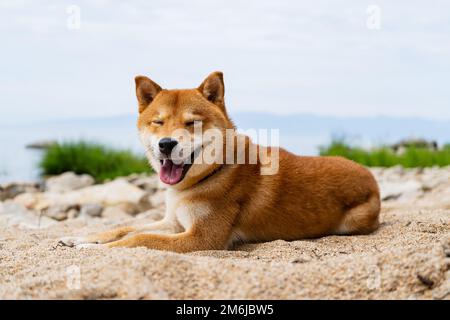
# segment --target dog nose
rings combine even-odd
[[[175,140],[171,138],[163,138],[158,142],[160,152],[164,154],[169,155],[172,151],[174,147],[178,144],[177,140]]]

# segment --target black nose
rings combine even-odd
[[[160,152],[169,156],[173,149],[178,143],[177,141],[171,138],[163,138],[158,142]]]

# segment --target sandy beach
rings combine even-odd
[[[164,211],[164,190],[154,177],[129,177],[100,186],[94,185],[86,177],[67,187],[67,182],[55,181],[44,189],[38,186],[2,186],[3,194],[0,204],[0,299],[292,299],[450,299],[450,168],[438,168],[406,170],[398,167],[388,169],[372,169],[381,187],[383,200],[380,229],[373,234],[361,236],[335,236],[289,242],[280,240],[266,243],[241,245],[230,251],[208,251],[180,254],[139,248],[129,249],[79,249],[57,246],[58,237],[72,235],[82,235],[109,229],[117,225],[139,224],[162,218]],[[129,190],[125,199],[104,196],[104,185],[120,195]]]

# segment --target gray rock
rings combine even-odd
[[[24,193],[30,193],[39,192],[40,190],[40,185],[37,183],[9,183],[4,185],[0,185],[0,201],[2,201],[15,198],[18,195]]]
[[[43,214],[48,217],[54,219],[58,221],[62,221],[68,219],[70,214],[72,218],[76,214],[73,212],[79,212],[79,206],[75,205],[58,205],[56,206],[52,206],[44,210],[43,209]]]
[[[98,204],[85,204],[81,206],[80,213],[81,216],[100,217],[102,216],[103,209],[104,209],[102,205]]]
[[[133,216],[139,213],[140,211],[138,205],[130,202],[123,202],[125,203],[121,203],[110,207],[117,207],[119,209],[124,212],[128,215],[132,215]],[[109,207],[107,207],[107,208],[111,208]]]
[[[40,214],[41,213],[35,211],[29,210],[23,206],[17,203],[11,201],[7,201],[0,204],[0,227],[4,228],[7,227],[16,227],[24,229],[35,229],[46,228],[56,224],[57,222],[55,220]]]
[[[162,220],[165,214],[163,210],[160,208],[156,208],[158,209],[151,209],[149,210],[138,214],[136,217],[137,218],[143,219],[143,218],[147,219],[151,219],[155,221],[157,221]]]
[[[86,174],[78,175],[72,172],[67,172],[57,176],[47,179],[46,184],[46,190],[52,192],[66,192],[81,189],[92,185],[96,182],[92,176]]]
[[[380,189],[381,193],[381,199],[384,201],[399,199],[405,200],[418,197],[423,194],[422,184],[420,182],[413,180],[408,180],[404,181],[383,181],[379,182]]]
[[[105,207],[102,213],[102,217],[108,220],[108,221],[112,221],[117,222],[130,219],[130,215],[126,210],[123,205],[117,205],[115,206]]]
[[[149,197],[149,200],[151,204],[151,207],[161,207],[165,205],[165,199],[166,201],[165,192],[163,191],[159,191]]]
[[[100,204],[105,207],[123,204],[129,204],[133,207],[131,211],[140,212],[147,210],[151,208],[151,204],[149,200],[149,194],[141,189],[122,179],[117,179],[112,182],[91,186],[81,189],[62,193],[49,191],[45,192],[31,194],[27,193],[20,195],[13,200],[27,207],[37,210],[55,206],[66,205]]]
[[[149,176],[143,175],[139,175],[141,176],[133,177],[129,177],[129,182],[143,190],[146,191],[151,194],[157,192],[158,190],[165,189],[165,186],[161,183],[159,178],[158,175],[153,175]]]
[[[41,140],[43,141],[38,141],[30,143],[26,145],[26,148],[33,149],[48,149],[56,145],[57,145],[57,141],[53,140]]]
[[[405,171],[405,169],[403,166],[399,165],[389,168],[385,169],[385,170],[384,174],[390,177],[396,176],[400,176],[404,175]]]
[[[80,213],[80,211],[76,209],[70,209],[67,213],[67,219],[74,219],[78,217]]]
[[[137,204],[137,206],[138,212],[142,212],[150,209],[153,208],[153,204],[150,199],[150,195],[147,193],[145,193],[139,200],[139,201]]]
[[[44,213],[45,215],[46,216],[55,220],[60,221],[66,220],[68,217],[68,216],[67,212],[60,210],[52,208]]]

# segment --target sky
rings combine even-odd
[[[52,1],[0,0],[0,123],[14,124],[59,119],[101,117],[137,113],[133,77],[140,74],[146,75],[165,88],[196,88],[211,71],[224,71],[227,106],[230,112],[264,112],[280,114],[305,113],[346,117],[357,116],[410,116],[450,120],[450,2],[446,0],[424,1],[339,0],[293,1],[256,0],[244,1],[179,0],[123,1],[94,0],[86,1]]]

